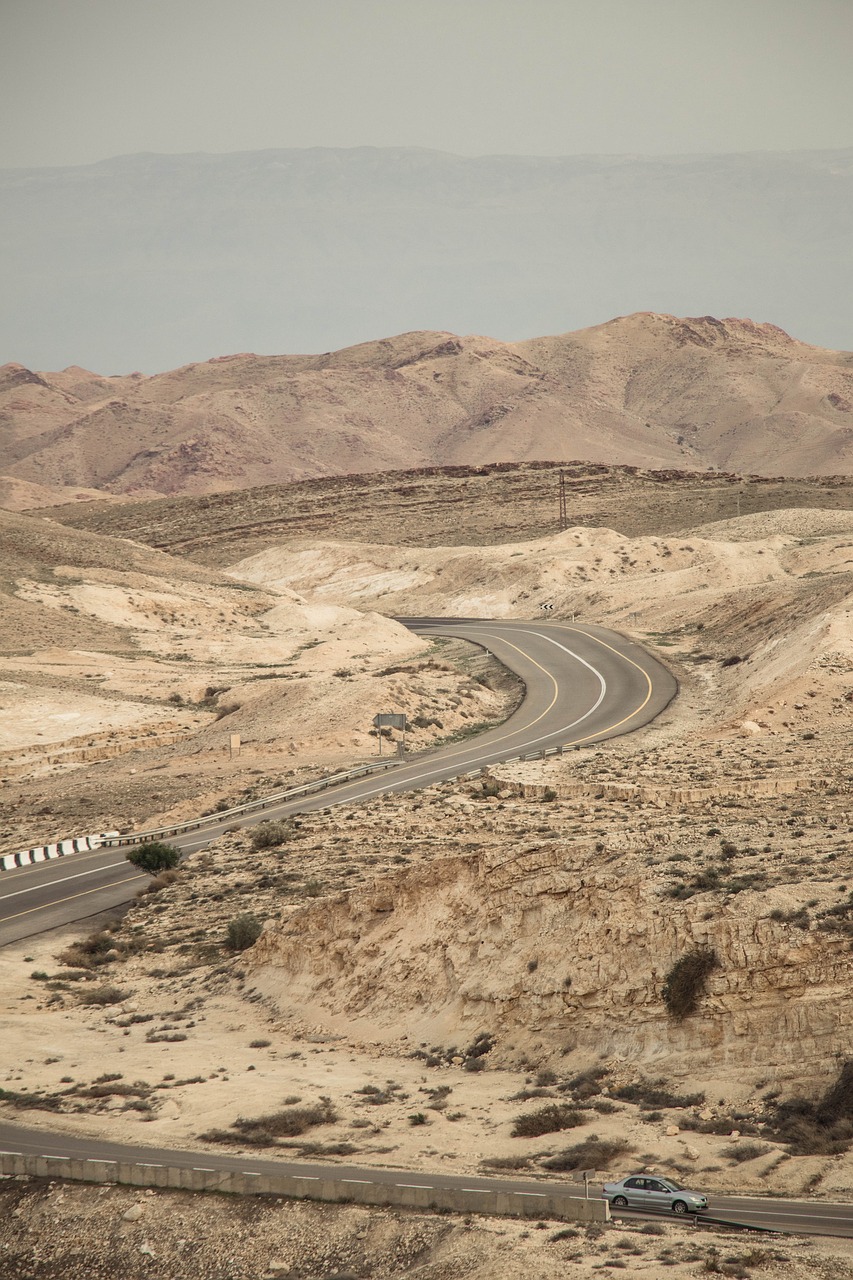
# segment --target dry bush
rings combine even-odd
[[[242,705],[238,702],[231,702],[219,706],[216,713],[215,719],[218,721],[238,711]]]
[[[137,891],[136,897],[141,898],[161,891],[179,879],[180,873],[175,870],[167,870],[156,876],[146,885]]]
[[[116,1081],[108,1083],[96,1083],[90,1086],[72,1089],[69,1092],[83,1098],[101,1099],[115,1096],[129,1098],[148,1098],[152,1092],[152,1087],[143,1082],[132,1085]]]
[[[90,934],[87,938],[76,941],[59,955],[58,959],[61,964],[87,970],[111,962],[108,953],[116,949],[117,940],[111,933],[103,930]]]
[[[260,936],[263,929],[263,924],[257,917],[250,913],[244,913],[233,918],[228,922],[226,934],[226,945],[230,951],[241,952],[254,944]]]
[[[578,1169],[606,1170],[611,1162],[632,1149],[629,1143],[623,1139],[603,1140],[593,1133],[582,1142],[567,1148],[549,1159],[543,1161],[543,1167],[555,1171],[568,1171]]]
[[[293,826],[291,822],[286,820],[275,821],[267,820],[258,824],[251,832],[250,839],[252,850],[256,852],[267,848],[278,847],[290,839],[293,833]]]
[[[481,1160],[481,1167],[492,1170],[511,1170],[528,1169],[531,1165],[531,1157],[527,1156],[516,1155],[516,1156],[486,1158]]]
[[[694,1012],[705,992],[709,975],[720,963],[714,948],[706,946],[700,946],[694,948],[675,963],[667,974],[662,991],[662,997],[670,1015],[678,1020],[682,1020]]]
[[[817,1103],[798,1096],[779,1104],[765,1130],[768,1135],[787,1144],[789,1155],[835,1155],[847,1151],[853,1138],[853,1060],[849,1060],[841,1066],[837,1079]]]
[[[639,1081],[632,1084],[617,1087],[612,1090],[612,1095],[621,1100],[637,1104],[644,1110],[651,1110],[663,1108],[684,1108],[700,1106],[706,1101],[704,1093],[679,1095],[669,1091],[665,1086],[665,1081],[660,1079],[653,1081]]]
[[[79,1004],[86,1006],[105,1006],[120,1003],[128,998],[128,992],[115,986],[105,986],[89,990],[83,989],[79,994]]]
[[[587,1099],[599,1095],[601,1091],[602,1082],[606,1079],[609,1073],[605,1067],[592,1067],[578,1074],[569,1080],[566,1087],[582,1099]]]
[[[585,1118],[582,1111],[567,1104],[553,1103],[540,1108],[536,1111],[517,1117],[510,1132],[513,1137],[533,1137],[561,1131],[581,1125]]]
[[[747,1143],[734,1143],[721,1149],[721,1154],[736,1163],[740,1164],[770,1153],[773,1149],[765,1144],[753,1142]]]
[[[229,1131],[215,1130],[199,1135],[203,1141],[263,1146],[276,1145],[278,1139],[298,1136],[314,1126],[334,1123],[338,1117],[329,1098],[324,1098],[314,1106],[285,1108],[278,1112],[252,1119],[238,1118]]]

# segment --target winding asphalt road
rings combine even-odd
[[[400,620],[420,635],[462,637],[486,648],[523,680],[527,693],[521,706],[504,724],[467,742],[427,752],[383,775],[365,778],[235,819],[231,817],[172,839],[187,852],[206,846],[227,826],[248,825],[294,813],[362,801],[386,792],[415,789],[513,757],[555,747],[585,747],[645,726],[666,707],[676,693],[676,681],[655,659],[625,637],[591,624],[425,619]],[[383,1183],[401,1181],[430,1187],[508,1191],[533,1198],[550,1190],[572,1191],[564,1182],[485,1178],[344,1165],[294,1163],[217,1153],[127,1146],[0,1124],[0,1149],[21,1154],[122,1160],[143,1163],[340,1178]],[[126,903],[142,880],[116,850],[102,850],[4,873],[0,882],[0,946]],[[853,1206],[810,1201],[714,1196],[704,1220],[723,1220],[777,1231],[853,1236]]]
[[[204,827],[168,839],[187,853],[205,847],[226,829],[303,812],[364,801],[382,793],[414,790],[516,756],[557,747],[588,746],[647,725],[672,699],[678,688],[672,675],[644,650],[620,634],[589,624],[547,623],[422,618],[399,620],[419,635],[460,637],[486,648],[523,680],[526,693],[520,708],[505,722],[462,743],[427,751],[380,775],[368,776],[254,812],[206,822]],[[39,864],[0,874],[0,946],[119,907],[131,899],[147,877],[135,871],[119,850],[111,847]]]

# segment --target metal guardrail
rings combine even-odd
[[[140,832],[128,833],[106,833],[97,837],[78,837],[68,838],[51,845],[0,857],[0,869],[15,869],[26,864],[60,856],[94,846],[87,842],[97,839],[99,847],[112,848],[138,844],[218,825],[223,821],[266,809],[301,796],[314,794],[349,781],[399,768],[404,761],[392,760],[363,765],[333,774],[296,787],[280,791],[195,819],[170,824]],[[508,764],[546,758],[553,755],[563,755],[566,748],[561,745],[490,762],[494,764]],[[467,779],[479,776],[483,771],[483,766],[458,776]]]
[[[123,834],[102,840],[103,847],[118,847],[146,842],[195,830],[200,830],[207,826],[216,825],[229,818],[260,811],[303,795],[310,795],[347,782],[400,767],[403,762],[395,760],[373,764],[368,764],[334,774],[299,786],[282,791],[212,814],[207,814],[200,818],[141,832]],[[507,764],[546,758],[553,755],[564,755],[565,747],[561,745],[494,761],[493,764]],[[479,768],[459,776],[466,778],[479,776],[483,769]]]
[[[210,825],[216,825],[232,817],[263,810],[290,799],[319,792],[342,783],[399,767],[400,761],[395,760],[386,762],[365,765],[324,777],[297,787],[278,792],[196,819],[174,823],[158,828],[136,833],[121,834],[101,841],[104,847],[119,847],[129,844],[136,844],[203,828]]]

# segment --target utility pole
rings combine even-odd
[[[559,532],[568,530],[567,495],[565,473],[561,468],[559,475]]]

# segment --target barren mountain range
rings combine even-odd
[[[771,324],[639,313],[577,332],[513,343],[440,332],[414,332],[321,355],[232,355],[155,376],[102,377],[74,367],[52,375],[9,364],[0,371],[0,488],[3,504],[19,510],[99,493],[153,497],[169,494],[204,494],[311,477],[440,465],[577,458],[655,467],[796,476],[853,473],[853,354],[808,346]]]

